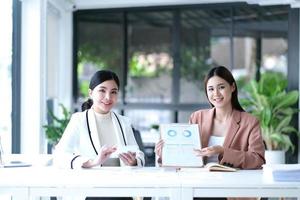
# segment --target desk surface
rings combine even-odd
[[[18,195],[17,200],[31,199],[36,196],[65,196],[78,197],[83,200],[87,196],[112,196],[116,197],[133,196],[156,196],[169,197],[173,200],[180,200],[180,183],[178,175],[174,170],[168,170],[157,168],[148,168],[114,167],[106,167],[95,169],[74,170],[68,169],[59,169],[52,167],[26,167],[22,168],[0,168],[0,179],[5,181],[0,181],[0,192],[11,194],[14,196]],[[21,188],[24,193],[19,193]],[[24,198],[27,194],[28,198]],[[9,189],[14,187],[14,190]]]
[[[31,195],[57,196],[61,195],[70,194],[104,196],[110,195],[117,196],[139,195],[156,196],[154,195],[168,196],[175,200],[191,199],[194,197],[249,197],[255,196],[276,197],[300,197],[300,182],[275,182],[269,177],[264,174],[262,170],[240,170],[236,172],[210,172],[202,168],[184,168],[178,171],[171,168],[166,168],[146,167],[142,168],[132,167],[106,167],[95,169],[82,169],[78,170],[64,169],[60,169],[53,167],[33,164],[33,167],[7,168],[0,168],[0,180],[5,180],[0,182],[0,191],[4,191],[10,188],[21,189]]]
[[[59,169],[52,167],[19,167],[17,168],[4,168],[0,169],[0,176],[2,180],[7,180],[4,182],[0,180],[0,186],[7,186],[22,187],[26,186],[35,187],[104,187],[156,187],[180,187],[179,177],[175,172],[175,170],[168,170],[157,168],[136,168],[126,167],[122,168],[118,167],[105,167],[97,169],[73,170],[63,169]]]
[[[194,196],[195,197],[296,197],[300,198],[300,182],[274,182],[270,176],[265,174],[262,170],[240,170],[236,172],[208,172],[202,171],[195,169],[185,169],[180,172],[181,194],[181,199],[188,199],[192,200]]]
[[[287,187],[285,186],[291,187],[295,187],[300,188],[300,182],[277,182],[273,181],[269,175],[264,174],[263,170],[240,170],[236,172],[208,172],[204,170],[194,169],[184,169],[180,171],[180,180],[182,187],[232,187],[236,188],[263,187]]]
[[[52,167],[20,167],[16,168],[0,168],[0,178],[7,181],[0,181],[0,187],[8,186],[23,187],[25,186],[50,187],[76,186],[83,187],[87,186],[92,187],[137,187],[199,187],[206,188],[210,187],[237,188],[271,187],[274,188],[291,187],[300,189],[300,182],[275,182],[264,175],[262,170],[240,170],[237,172],[211,172],[201,169],[183,169],[176,172],[176,169],[165,168],[147,167],[143,168],[127,167],[122,168],[116,167],[106,167],[95,169],[74,170],[64,169],[59,169]]]

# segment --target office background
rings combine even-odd
[[[119,1],[43,0],[9,0],[3,8],[6,12],[1,12],[3,26],[7,27],[1,40],[8,46],[1,51],[1,85],[4,102],[0,128],[2,141],[7,152],[20,153],[47,153],[47,142],[43,125],[47,123],[47,102],[52,101],[55,114],[59,114],[59,103],[63,104],[73,112],[79,109],[81,103],[86,97],[87,82],[94,71],[104,67],[112,69],[121,77],[121,89],[117,111],[131,118],[135,127],[144,134],[151,134],[151,128],[159,123],[176,122],[187,122],[189,114],[196,109],[208,107],[202,85],[204,75],[209,67],[216,65],[224,65],[231,69],[236,78],[257,78],[261,72],[270,69],[284,73],[289,79],[288,89],[299,89],[299,1],[188,1],[145,1],[141,2],[127,1]],[[288,157],[288,162],[297,162],[299,156],[298,149]],[[295,124],[298,128],[299,122],[296,118]],[[294,138],[296,145],[298,140]]]

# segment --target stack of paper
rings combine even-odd
[[[273,164],[271,165],[264,165],[263,168],[264,174],[269,175],[271,175],[273,180],[276,181],[296,182],[300,182],[300,164]]]

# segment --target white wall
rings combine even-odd
[[[71,87],[72,67],[72,49],[71,45],[72,37],[71,31],[72,21],[72,10],[64,10],[65,7],[55,1],[39,0],[22,0],[22,31],[21,84],[21,153],[35,154],[46,152],[46,144],[44,130],[42,127],[46,122],[46,101],[49,97],[56,98],[58,102],[64,103],[67,107],[71,107],[71,101],[72,91]],[[52,7],[57,9],[57,16],[53,17],[53,10],[49,10],[49,3]],[[52,24],[47,24],[48,16],[52,16],[50,20]],[[50,39],[52,33],[58,41]],[[52,44],[47,47],[47,42]]]
[[[21,153],[28,153],[32,154],[41,152],[40,144],[43,143],[41,135],[41,128],[40,124],[42,121],[44,113],[42,108],[44,107],[43,90],[43,80],[45,76],[44,72],[45,46],[45,2],[42,0],[27,0],[22,2],[22,22],[21,65],[21,122]]]
[[[66,107],[71,108],[72,98],[72,10],[67,8],[59,2],[52,0],[48,0],[47,7],[47,69],[46,92],[46,98],[55,99],[57,103],[63,103]],[[55,110],[59,115],[59,110],[57,104]]]

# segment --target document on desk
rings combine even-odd
[[[12,161],[4,163],[3,167],[6,168],[21,167],[31,167],[31,165],[32,164],[21,161]]]
[[[265,178],[269,179],[270,180],[276,181],[293,182],[300,182],[300,164],[267,164],[263,165],[263,170]]]
[[[164,144],[162,152],[162,166],[183,167],[203,167],[203,162],[202,157],[197,157],[194,151],[195,148],[201,148],[201,144],[200,139],[198,125],[196,124],[190,124],[172,123],[170,124],[160,124],[160,131],[161,137],[164,141]]]

